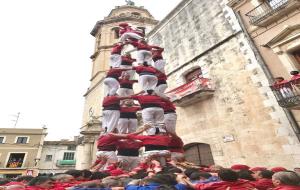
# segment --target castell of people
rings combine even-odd
[[[45,135],[51,131],[51,127],[39,129],[0,128],[0,190],[142,190],[300,190],[300,0],[134,0],[102,1],[108,15],[96,22],[90,33],[95,43],[93,52],[89,52],[91,64],[85,64],[91,71],[87,90],[74,96],[83,96],[82,121],[79,134],[71,140],[49,141]],[[154,19],[155,14],[163,16],[158,20]],[[66,109],[81,109],[74,106]],[[79,46],[74,42],[71,46]],[[20,115],[18,112],[16,123]]]

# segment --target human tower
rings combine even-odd
[[[113,168],[119,167],[124,171],[128,171],[149,166],[153,163],[157,167],[164,166],[166,162],[174,160],[178,161],[183,159],[183,142],[176,134],[175,130],[177,117],[174,105],[165,94],[167,87],[167,78],[164,67],[166,63],[162,55],[164,48],[157,46],[148,44],[144,37],[144,32],[138,29],[133,28],[127,23],[121,23],[119,26],[119,42],[113,45],[110,57],[110,68],[107,73],[104,83],[107,93],[102,102],[103,110],[103,116],[101,132],[98,141],[97,161],[90,167],[94,171],[104,171]],[[123,53],[123,49],[125,45],[133,46],[137,51],[137,55],[136,59],[132,58],[130,53]],[[138,129],[137,111],[141,111],[144,126]],[[133,91],[133,83],[138,83],[142,91],[137,93]],[[133,80],[135,72],[139,75],[138,80]],[[140,148],[144,147],[144,152],[140,155]],[[141,135],[144,131],[146,135]]]

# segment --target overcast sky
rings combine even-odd
[[[0,83],[1,88],[0,103],[0,128],[7,128],[14,127],[15,114],[21,113],[17,124],[17,128],[41,128],[44,124],[48,129],[47,140],[53,140],[72,137],[79,134],[79,130],[81,126],[84,101],[83,95],[88,87],[92,65],[89,57],[93,54],[94,38],[89,34],[96,22],[103,19],[115,6],[125,4],[125,0],[9,0],[0,2]],[[161,20],[182,0],[135,0],[136,4],[147,8],[156,19]]]

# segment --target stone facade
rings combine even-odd
[[[213,97],[200,101],[196,101],[191,105],[183,107],[178,107],[177,133],[182,137],[186,145],[197,143],[205,143],[210,145],[213,157],[215,163],[225,166],[229,166],[236,163],[242,163],[254,166],[262,165],[271,167],[280,165],[289,168],[296,167],[299,162],[299,143],[283,109],[279,107],[274,95],[269,87],[269,81],[247,40],[230,8],[226,6],[227,1],[188,0],[181,3],[162,21],[149,34],[150,43],[166,47],[164,56],[167,62],[168,84],[170,90],[186,83],[184,75],[195,68],[200,67],[205,78],[210,78],[215,90]],[[225,139],[231,137],[230,142]]]

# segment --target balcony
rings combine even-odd
[[[249,18],[252,25],[260,26],[264,27],[269,25],[277,20],[281,19],[283,16],[288,14],[299,7],[300,7],[300,2],[297,0],[268,0],[270,1],[265,1],[261,4],[246,14]]]
[[[198,78],[190,82],[180,86],[166,93],[171,99],[171,101],[177,105],[177,106],[184,107],[192,104],[199,101],[204,100],[210,97],[214,94],[214,88],[212,87],[210,79],[204,78]]]
[[[273,91],[277,100],[279,105],[284,108],[295,110],[300,110],[300,79],[295,80],[291,81],[282,84],[270,86]]]
[[[56,166],[57,165],[59,167],[71,167],[75,166],[76,162],[76,160],[57,160]]]

